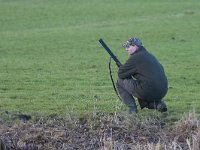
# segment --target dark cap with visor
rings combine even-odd
[[[127,48],[132,45],[137,45],[138,47],[142,46],[142,42],[139,38],[134,37],[130,38],[130,39],[121,45],[125,48]]]

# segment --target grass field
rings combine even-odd
[[[96,112],[116,112],[125,111],[126,107],[119,101],[114,91],[109,77],[108,64],[109,58],[107,53],[103,49],[98,42],[98,38],[103,38],[109,46],[122,62],[126,61],[127,55],[120,45],[133,35],[141,38],[145,47],[157,57],[164,66],[169,82],[169,91],[165,99],[169,109],[169,117],[174,117],[189,111],[194,107],[197,113],[200,113],[200,64],[199,42],[200,36],[200,4],[199,0],[181,0],[177,1],[171,0],[164,1],[156,0],[142,0],[138,1],[134,0],[83,0],[61,0],[57,1],[51,0],[0,0],[0,111],[14,111],[32,114],[38,113],[43,114],[62,114],[71,113],[78,114]],[[117,67],[112,63],[113,75],[116,79]],[[148,112],[151,110],[145,110],[143,113]]]

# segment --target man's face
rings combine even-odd
[[[130,46],[126,48],[126,50],[128,54],[129,55],[133,54],[138,48],[136,45],[130,45]]]

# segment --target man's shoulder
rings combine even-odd
[[[131,57],[133,57],[137,58],[138,56],[138,58],[142,57],[147,54],[148,54],[148,51],[146,49],[146,47],[145,49],[142,45]]]
[[[147,50],[144,46],[140,46],[138,50],[141,51],[147,51]]]

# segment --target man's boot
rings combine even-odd
[[[137,107],[135,106],[129,106],[128,111],[129,114],[136,113],[137,113]]]
[[[165,103],[163,103],[165,102],[161,100],[157,105],[156,109],[161,112],[166,112],[167,111],[167,107]]]

